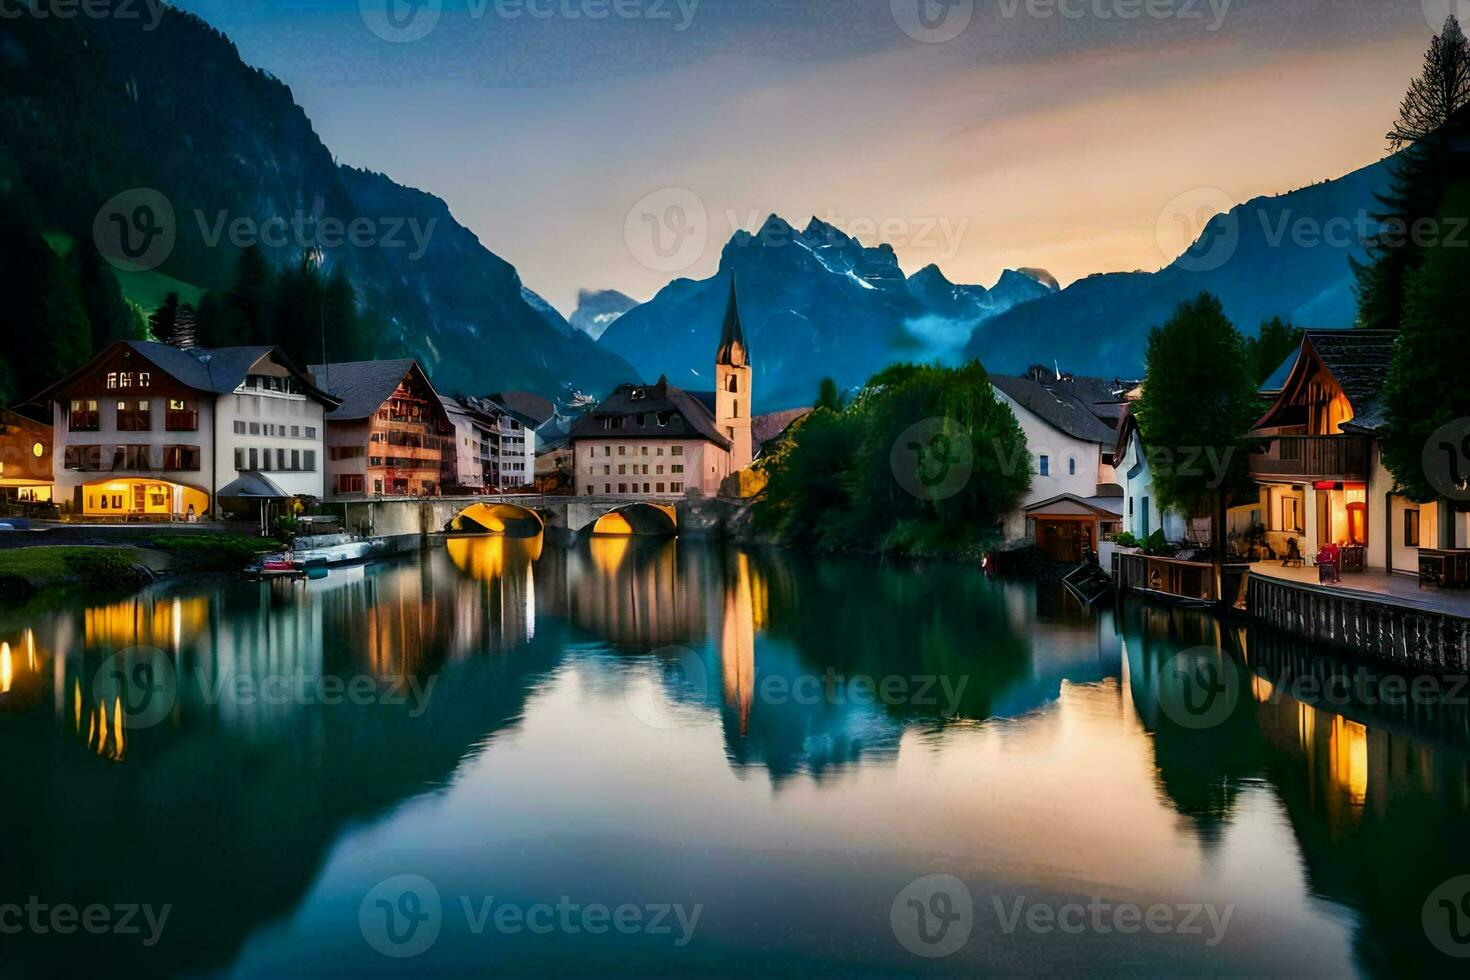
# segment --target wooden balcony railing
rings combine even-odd
[[[1364,481],[1368,477],[1369,441],[1363,437],[1342,435],[1320,436],[1283,435],[1273,437],[1266,452],[1252,454],[1250,460],[1251,472],[1258,476],[1298,477],[1304,479],[1330,479]]]

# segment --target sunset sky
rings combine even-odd
[[[955,281],[991,284],[1004,267],[1043,266],[1065,283],[1092,272],[1158,268],[1172,258],[1157,229],[1181,194],[1241,201],[1341,175],[1384,156],[1386,132],[1432,33],[1456,0],[732,0],[615,0],[633,18],[601,17],[614,0],[441,0],[298,0],[182,0],[237,42],[245,59],[287,82],[340,162],[377,170],[439,195],[488,247],[517,266],[526,283],[569,314],[579,288],[616,288],[644,300],[675,276],[712,275],[732,226],[753,229],[772,211],[801,226],[814,214],[873,243],[889,239],[909,274],[934,261]],[[689,234],[679,255],[661,258],[640,239],[644,212]],[[417,41],[385,41],[369,24],[431,29]],[[383,3],[395,3],[398,20],[384,21]]]

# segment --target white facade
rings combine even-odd
[[[1017,510],[1007,515],[1002,523],[1006,540],[1018,540],[1026,536],[1025,507],[1068,494],[1084,499],[1097,496],[1100,484],[1117,483],[1114,467],[1103,461],[1103,445],[1072,436],[1058,429],[1016,401],[999,388],[992,386],[996,398],[1011,409],[1023,431],[1029,451],[1032,485]]]
[[[240,381],[232,391],[205,390],[197,385],[230,369],[221,364],[213,374],[202,369],[196,355],[154,344],[128,342],[112,345],[47,393],[52,405],[54,500],[71,513],[110,519],[167,519],[218,513],[217,494],[246,472],[258,472],[289,496],[323,497],[324,403],[310,394],[269,349],[232,349],[234,370]],[[154,357],[189,376],[187,381],[171,375]]]
[[[535,479],[535,457],[536,433],[534,429],[525,425],[513,415],[508,414],[502,418],[500,449],[500,484],[504,487],[515,487],[531,485]]]
[[[717,494],[721,483],[731,472],[729,454],[712,443],[698,439],[676,440],[630,438],[601,441],[578,439],[574,445],[575,490],[578,495],[597,495],[682,496],[691,488],[709,495]]]
[[[1155,531],[1162,529],[1168,541],[1178,543],[1187,538],[1187,525],[1182,515],[1162,507],[1156,495],[1140,437],[1135,427],[1129,435],[1123,457],[1115,462],[1115,471],[1124,492],[1124,506],[1122,518],[1122,530],[1131,533],[1142,543]]]

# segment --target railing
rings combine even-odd
[[[1268,452],[1251,454],[1250,463],[1251,472],[1258,475],[1295,476],[1305,478],[1329,478],[1366,480],[1368,473],[1368,441],[1362,437],[1341,435],[1327,436],[1283,435],[1272,437]]]

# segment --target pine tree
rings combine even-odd
[[[165,297],[163,303],[148,316],[149,331],[153,340],[163,343],[172,343],[180,309],[180,298],[176,292],[170,292]]]
[[[85,361],[91,350],[91,330],[73,269],[49,246],[31,209],[21,202],[11,188],[0,187],[0,294],[5,296],[5,308],[0,321],[0,360],[6,364],[8,380],[0,380],[9,390],[3,394],[9,402],[27,398]]]
[[[1285,360],[1300,348],[1303,331],[1276,317],[1263,323],[1257,336],[1246,340],[1247,358],[1257,384],[1266,381]]]
[[[260,247],[253,244],[241,250],[232,282],[224,297],[226,322],[237,346],[265,343],[269,328],[272,275],[270,267]]]
[[[1453,142],[1470,130],[1470,47],[1456,18],[1450,17],[1427,51],[1420,76],[1412,81],[1388,140],[1398,153],[1389,162],[1390,188],[1377,198],[1383,210],[1373,216],[1384,232],[1367,243],[1368,262],[1352,261],[1359,307],[1358,325],[1368,328],[1397,329],[1400,325],[1407,279],[1422,259],[1423,250],[1413,231],[1438,213],[1447,186],[1454,178]]]
[[[112,268],[106,263],[90,234],[79,238],[75,249],[76,269],[82,300],[91,328],[91,348],[94,353],[119,340],[143,339],[148,331],[137,315],[136,308],[127,301]]]

